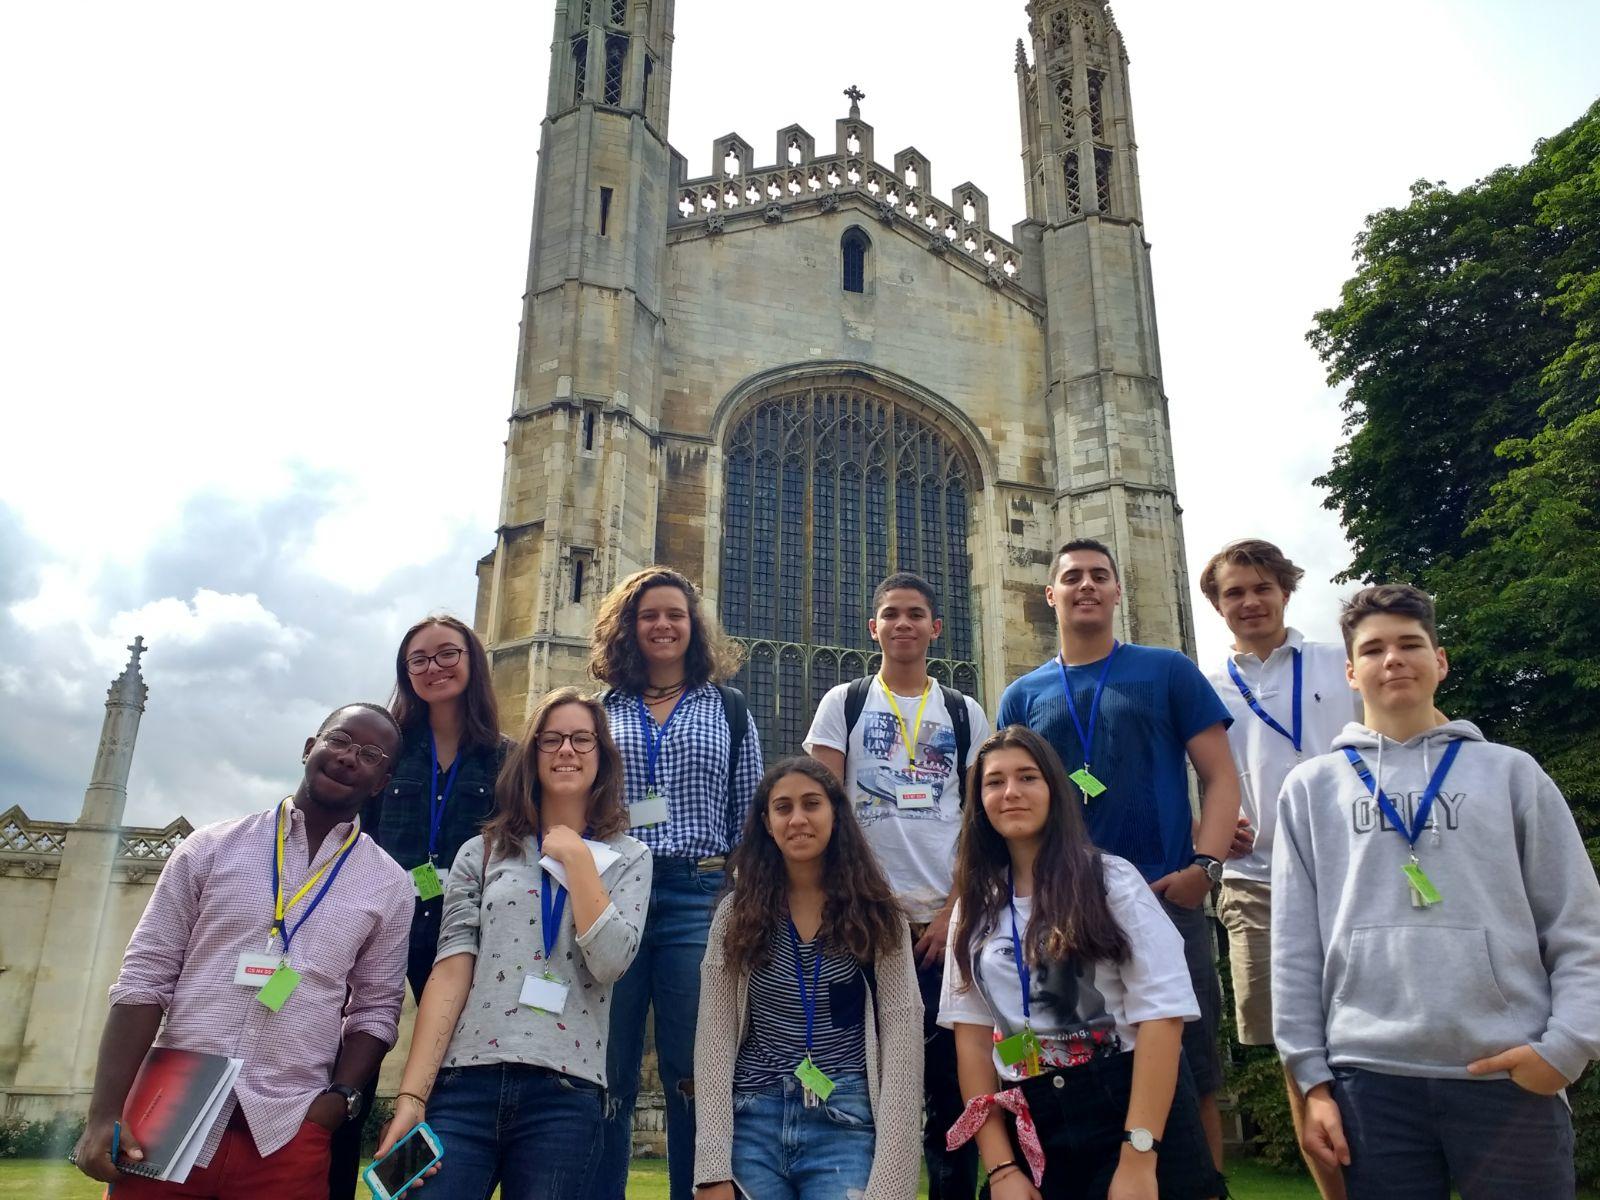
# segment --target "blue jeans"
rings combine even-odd
[[[583,1200],[599,1149],[604,1092],[597,1085],[543,1068],[515,1063],[443,1069],[429,1100],[427,1121],[439,1137],[444,1151],[439,1173],[425,1183],[428,1200],[487,1200],[498,1183],[503,1200]]]
[[[875,1145],[875,1126],[864,1074],[836,1076],[835,1088],[828,1101],[809,1108],[803,1104],[803,1088],[792,1076],[761,1091],[735,1092],[732,1167],[737,1183],[752,1200],[841,1200],[865,1190],[871,1170]]]
[[[700,992],[700,970],[715,904],[725,879],[722,871],[699,871],[695,860],[663,857],[654,859],[652,892],[639,950],[627,973],[613,987],[606,1074],[611,1095],[596,1178],[595,1200],[624,1200],[631,1157],[633,1117],[640,1081],[646,1013],[652,1007],[658,1068],[666,1103],[669,1188],[671,1200],[692,1200],[696,1132],[692,1099],[695,1036]]]
[[[1361,1069],[1334,1068],[1333,1090],[1352,1159],[1344,1174],[1350,1200],[1447,1200],[1453,1185],[1465,1200],[1572,1200],[1575,1194],[1574,1137],[1570,1113],[1561,1098],[1528,1093],[1510,1080],[1444,1079],[1390,1075]]]

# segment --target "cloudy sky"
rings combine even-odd
[[[546,78],[553,0],[436,5],[342,1],[254,6],[169,0],[153,5],[64,0],[7,7],[0,21],[0,150],[8,169],[0,225],[0,408],[5,448],[0,499],[0,798],[42,818],[75,816],[93,757],[105,686],[142,632],[151,694],[132,780],[129,821],[163,824],[179,811],[197,822],[260,807],[294,780],[299,742],[333,702],[385,695],[396,636],[429,608],[471,612],[474,559],[492,547]],[[1329,636],[1345,549],[1311,484],[1338,437],[1337,401],[1302,336],[1348,272],[1351,241],[1367,212],[1402,201],[1415,177],[1469,183],[1575,120],[1599,87],[1600,8],[1588,0],[1350,0],[1335,4],[1123,0],[1116,11],[1130,50],[1143,183],[1191,564],[1229,537],[1250,533],[1276,538],[1310,569],[1297,623]],[[977,181],[1001,230],[1023,217],[1012,55],[1025,6],[813,0],[801,8],[736,0],[678,0],[671,138],[696,175],[710,171],[710,142],[732,124],[760,150],[794,120],[828,139],[847,84],[860,83],[880,147],[919,146],[942,182]],[[1221,649],[1223,628],[1196,595],[1203,656]]]

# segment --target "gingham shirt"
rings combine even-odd
[[[168,860],[129,944],[110,998],[112,1004],[160,1004],[166,1017],[156,1045],[243,1058],[244,1066],[198,1157],[198,1165],[209,1165],[237,1101],[263,1157],[285,1146],[300,1129],[310,1105],[327,1086],[344,1036],[363,1031],[393,1046],[402,1000],[413,892],[409,875],[363,833],[321,903],[301,928],[293,929],[318,889],[291,911],[290,965],[302,974],[301,982],[277,1014],[258,1002],[256,989],[233,983],[240,952],[263,953],[272,917],[270,866],[278,808],[205,827],[186,838]],[[285,896],[292,896],[315,870],[338,853],[351,825],[336,825],[308,865],[305,819],[292,805],[285,844]]]
[[[656,857],[703,858],[727,854],[738,842],[753,793],[763,771],[759,735],[753,718],[747,727],[734,780],[733,803],[729,804],[728,767],[730,736],[722,699],[716,687],[708,683],[684,693],[658,752],[655,789],[668,801],[669,820],[663,823],[630,829],[630,834],[646,844]],[[653,722],[649,736],[659,740],[659,727],[648,713],[641,714],[638,696],[613,689],[604,699],[611,732],[625,761],[626,799],[630,806],[646,798],[648,749],[641,718]]]

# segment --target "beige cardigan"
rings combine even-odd
[[[909,928],[902,920],[899,937],[876,963],[877,994],[869,986],[865,1020],[866,1076],[876,1133],[873,1161],[864,1200],[915,1200],[920,1177],[923,1098],[923,1008],[915,972]],[[732,1081],[738,1049],[748,1030],[748,971],[733,977],[724,969],[724,939],[732,896],[723,898],[714,916],[701,969],[701,989],[695,1050],[696,1186],[730,1180],[733,1131]]]

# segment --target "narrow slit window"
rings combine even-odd
[[[641,108],[648,116],[648,110],[651,80],[653,72],[653,61],[650,57],[646,56],[643,69],[643,74],[641,104]]]
[[[865,293],[867,255],[870,244],[866,236],[860,229],[853,228],[844,235],[841,243],[843,264],[842,273],[842,287],[846,292]]]
[[[588,452],[594,450],[594,440],[596,420],[594,412],[586,412],[583,417],[582,427],[583,449]]]
[[[581,558],[575,558],[573,563],[571,601],[576,604],[582,601],[585,569],[585,561]]]
[[[599,236],[608,236],[608,228],[613,196],[613,189],[609,187],[600,187],[599,192]],[[592,422],[592,415],[586,417],[586,422]]]

